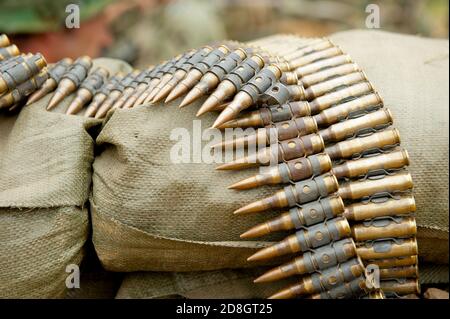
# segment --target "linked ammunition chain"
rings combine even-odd
[[[16,45],[11,44],[9,38],[5,35],[0,35],[0,110],[6,110],[11,111],[17,108],[28,96],[41,87],[48,77],[47,63],[43,56],[39,53],[35,54],[24,54],[20,52]]]
[[[395,297],[418,292],[418,253],[414,212],[416,207],[412,192],[413,181],[406,168],[409,164],[408,152],[400,146],[400,134],[393,126],[393,116],[360,67],[340,48],[327,38],[312,39],[289,35],[276,35],[245,43],[228,41],[187,51],[174,58],[143,70],[135,70],[127,74],[109,74],[103,69],[92,70],[92,60],[85,56],[74,60],[64,59],[46,69],[39,56],[20,55],[4,36],[0,36],[0,82],[1,106],[15,104],[38,87],[42,87],[30,96],[28,103],[33,103],[54,90],[48,105],[50,110],[71,93],[76,93],[66,113],[76,114],[86,107],[84,116],[102,118],[112,109],[170,101],[183,97],[179,107],[184,107],[201,98],[206,97],[196,116],[209,112],[220,112],[212,127],[220,129],[235,128],[256,128],[255,133],[223,141],[213,147],[227,150],[244,149],[247,155],[216,167],[220,170],[235,170],[261,166],[260,173],[229,186],[239,191],[266,185],[279,185],[280,189],[273,195],[248,204],[233,213],[241,215],[277,209],[282,211],[277,217],[255,226],[243,234],[241,238],[254,238],[281,231],[290,232],[289,236],[274,245],[263,248],[248,258],[249,262],[290,254],[295,258],[255,278],[255,283],[272,281],[296,275],[302,275],[297,283],[273,294],[270,298],[291,298],[301,296],[315,299],[336,298],[376,298]]]

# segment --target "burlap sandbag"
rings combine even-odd
[[[117,299],[136,298],[142,299],[169,298],[206,299],[234,299],[265,298],[295,282],[295,278],[291,278],[275,282],[255,285],[252,280],[268,269],[257,269],[237,269],[233,270],[227,269],[223,270],[199,272],[139,272],[127,274],[124,278],[116,296]]]
[[[228,190],[227,186],[253,174],[251,170],[228,172],[214,170],[215,164],[198,163],[176,164],[170,161],[171,148],[178,142],[169,139],[174,128],[186,128],[193,136],[193,121],[200,102],[181,109],[176,108],[180,101],[167,105],[145,106],[129,110],[119,110],[109,115],[96,143],[105,150],[94,161],[92,208],[94,245],[101,261],[107,269],[115,271],[193,271],[254,266],[245,260],[254,250],[286,235],[280,234],[257,241],[239,240],[239,234],[258,223],[271,217],[273,213],[266,213],[243,216],[232,216],[232,210],[273,192],[280,187],[271,188],[267,187],[241,192]],[[354,31],[334,35],[332,39],[343,47],[366,72],[393,112],[405,146],[410,152],[418,205],[418,220],[420,229],[432,230],[440,236],[448,236],[447,201],[447,171],[446,163],[448,156],[447,134],[448,76],[448,42],[380,32]],[[215,115],[208,114],[200,118],[203,131],[211,125]],[[427,251],[421,251],[422,255],[427,256]]]
[[[66,99],[54,112],[47,112],[45,108],[50,97],[49,95],[43,99],[23,109],[18,115],[10,116],[0,115],[0,285],[0,298],[52,298],[65,296],[66,267],[71,264],[79,264],[83,256],[82,248],[88,236],[89,224],[87,202],[90,193],[91,177],[91,167],[94,157],[94,141],[87,131],[100,125],[101,121],[89,119],[79,116],[68,116],[61,114],[67,107],[70,100]],[[127,66],[120,62],[102,60],[101,64],[111,65],[111,69],[123,69]]]

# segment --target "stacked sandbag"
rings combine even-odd
[[[0,115],[0,223],[1,227],[0,238],[0,298],[56,298],[64,296],[66,289],[65,281],[73,267],[65,268],[71,265],[79,265],[83,257],[83,247],[88,237],[90,227],[87,202],[91,187],[91,166],[94,159],[94,140],[89,133],[94,128],[100,126],[101,121],[75,116],[68,116],[60,113],[67,107],[68,100],[62,101],[60,112],[48,113],[45,109],[50,96],[46,96],[41,100],[26,107],[17,115]],[[130,68],[122,62],[101,60],[97,63],[108,65],[112,70]]]

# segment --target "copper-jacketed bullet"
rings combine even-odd
[[[186,105],[191,103],[210,92],[212,89],[216,88],[229,72],[236,68],[237,65],[243,61],[246,57],[246,51],[240,48],[229,54],[223,58],[218,62],[207,72],[203,75],[198,84],[197,84],[191,89],[183,100],[182,104]]]
[[[41,99],[47,94],[51,92],[56,88],[62,77],[66,71],[73,61],[71,58],[64,58],[56,63],[51,67],[50,67],[48,71],[49,77],[40,88],[40,89],[36,91],[28,98],[27,105],[31,104]]]
[[[0,36],[0,48],[5,47],[9,45],[10,45],[10,41],[8,37],[6,36],[8,35],[2,34]]]
[[[301,278],[300,282],[280,291],[268,298],[270,299],[286,299],[309,294],[313,294],[332,289],[341,285],[346,282],[350,282],[364,274],[364,266],[359,258],[355,258],[341,264],[334,266],[322,271],[321,273],[315,273],[310,276]]]
[[[299,252],[303,252],[307,250],[329,244],[330,242],[349,237],[351,233],[351,229],[347,220],[338,216],[337,218],[331,219],[319,224],[314,225],[298,231],[294,234],[287,237],[281,241],[273,245],[260,250],[248,258],[247,261],[252,261],[269,259],[288,254]]]
[[[212,47],[208,46],[204,46],[199,50],[194,53],[187,61],[180,65],[178,65],[173,77],[166,85],[163,89],[166,90],[168,89],[166,87],[170,88],[170,92],[166,98],[165,103],[170,102],[174,100],[178,97],[176,92],[173,92],[174,88],[182,81],[193,66],[197,64],[205,58],[213,49]]]
[[[0,61],[5,60],[6,60],[12,57],[17,56],[21,53],[16,45],[10,45],[5,47],[0,47]]]
[[[255,283],[274,281],[296,275],[301,275],[325,269],[343,262],[355,256],[356,254],[356,247],[353,239],[349,238],[343,239],[304,253],[302,256],[297,257],[293,260],[270,270],[254,280]]]
[[[193,66],[186,75],[186,77],[175,87],[171,93],[177,98],[184,94],[188,93],[200,80],[204,74],[208,71],[221,59],[231,51],[227,46],[222,45],[212,51],[201,61]],[[192,102],[194,102],[189,99],[185,99],[181,102],[180,107],[183,107]]]
[[[338,183],[334,175],[324,174],[325,175],[318,176],[313,179],[294,183],[293,185],[287,186],[273,195],[254,202],[238,209],[233,214],[242,214],[260,212],[271,209],[290,207],[316,200],[320,197],[324,197],[338,190]]]
[[[65,74],[64,74],[47,106],[47,110],[52,109],[66,97],[77,89],[83,80],[86,78],[90,68],[92,67],[92,59],[87,56],[83,56],[77,59],[70,66]]]
[[[332,165],[331,160],[327,154],[323,153],[318,153],[320,154],[311,155],[307,157],[302,157],[279,164],[268,168],[264,172],[245,179],[230,186],[228,188],[243,190],[265,185],[274,185],[284,183],[295,182],[303,180],[310,177],[319,175],[329,171]]]
[[[224,123],[233,119],[241,112],[257,102],[259,97],[280,78],[282,72],[278,66],[274,65],[269,66],[264,68],[259,72],[246,84],[242,88],[235,96],[231,103],[222,111],[215,121],[213,125],[216,128]]]
[[[85,112],[84,116],[87,117],[94,117],[98,109],[103,103],[107,98],[110,92],[119,84],[123,77],[123,74],[119,73],[114,76],[110,77],[106,83],[104,83],[104,84],[94,96],[91,102],[88,106]]]
[[[241,63],[231,72],[224,79],[218,86],[216,90],[212,93],[202,105],[197,114],[197,116],[213,110],[218,106],[230,98],[248,81],[264,66],[264,60],[260,55],[255,55],[246,59]]]
[[[106,80],[110,73],[105,69],[101,67],[98,67],[83,81],[76,93],[76,96],[67,109],[66,114],[76,114],[90,101],[91,101],[96,92],[99,90]]]

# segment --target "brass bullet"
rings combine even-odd
[[[98,67],[82,82],[79,89],[77,90],[75,99],[71,103],[67,109],[66,114],[77,114],[87,103],[91,101],[96,92],[101,88],[108,77],[109,73],[105,68]]]
[[[237,65],[245,59],[247,55],[245,50],[239,48],[229,54],[223,58],[218,62],[208,71],[203,75],[198,84],[195,85],[188,93],[181,104],[187,105],[195,101],[201,97],[205,95],[218,86],[220,82],[224,79],[227,74],[237,67]]]
[[[10,42],[8,36],[4,34],[0,34],[0,48],[2,48],[10,45]]]
[[[413,195],[402,195],[404,196],[392,198],[390,197],[385,197],[374,199],[371,201],[365,201],[353,203],[346,206],[343,216],[352,221],[359,221],[381,217],[403,215],[413,212],[417,209]]]
[[[375,259],[382,259],[398,257],[417,255],[418,253],[418,249],[417,242],[415,238],[402,239],[389,239],[377,241],[371,241],[362,243],[358,243],[357,248],[358,256],[365,260],[370,260],[371,262]]]
[[[407,190],[412,189],[413,183],[411,175],[407,172],[401,172],[394,175],[386,175],[381,178],[377,179],[368,179],[360,181],[353,181],[347,182],[340,184],[339,188],[338,193],[343,199],[359,199],[376,194],[385,193],[389,193],[399,191],[403,191]]]
[[[393,217],[392,216],[385,218],[372,220],[363,222],[352,226],[352,237],[357,241],[363,241],[387,238],[396,238],[411,237],[417,233],[417,227],[414,217]]]
[[[325,152],[329,155],[331,159],[340,159],[349,158],[353,156],[362,154],[367,151],[392,147],[400,143],[400,136],[398,130],[394,128],[395,129],[387,129],[383,131],[378,132],[365,137],[361,137],[349,140],[339,142],[331,146],[325,147]]]
[[[224,79],[218,86],[216,90],[210,95],[197,112],[197,117],[212,110],[219,105],[231,97],[246,84],[249,80],[253,78],[264,65],[264,59],[259,55],[254,55],[251,57],[246,59],[241,63],[231,72]]]
[[[181,65],[179,65],[173,77],[166,85],[170,88],[170,92],[166,98],[165,103],[168,103],[176,99],[178,94],[177,92],[174,92],[174,88],[182,81],[193,66],[197,64],[205,58],[213,49],[213,48],[209,46],[205,46],[199,50],[192,55],[186,62]]]
[[[385,268],[391,268],[407,266],[416,265],[418,262],[418,256],[416,255],[412,255],[410,256],[406,256],[394,258],[380,259],[378,259],[366,261],[366,264],[372,264],[376,265],[380,268],[384,269]]]
[[[320,271],[348,260],[356,255],[356,247],[352,238],[346,238],[331,243],[313,250],[305,252],[302,256],[297,257],[293,260],[270,270],[254,280],[255,283],[258,283],[274,281],[296,275],[301,275],[313,272]]]
[[[40,88],[40,89],[36,91],[29,97],[26,105],[31,104],[41,99],[47,94],[51,92],[56,88],[62,77],[66,71],[73,61],[71,58],[64,58],[56,63],[51,67],[50,67],[48,71],[49,77]]]
[[[289,102],[281,105],[261,108],[255,111],[246,114],[236,119],[226,122],[218,127],[220,128],[235,128],[239,127],[243,128],[252,127],[263,127],[274,123],[291,120],[292,119],[311,115],[309,103],[305,101],[297,101],[293,102]]]
[[[220,125],[235,118],[241,112],[257,102],[259,96],[275,83],[281,77],[282,71],[275,65],[271,65],[264,68],[259,72],[248,82],[241,89],[235,96],[233,100],[220,114],[217,118],[212,127],[216,128]]]
[[[77,89],[81,83],[86,77],[89,71],[92,66],[92,59],[87,56],[83,56],[77,59],[70,66],[65,74],[64,74],[47,106],[47,110],[51,110],[66,97]]]
[[[304,204],[301,208],[297,207],[293,207],[287,212],[281,214],[280,216],[261,224],[257,225],[241,235],[240,238],[250,238],[259,237],[274,232],[294,229],[298,229],[304,226],[310,226],[317,223],[322,222],[326,219],[333,218],[340,214],[344,211],[344,204],[341,198],[336,196],[327,197],[317,201]]]
[[[96,113],[99,108],[107,98],[108,97],[110,92],[120,83],[123,78],[123,74],[118,73],[114,76],[110,77],[106,83],[104,84],[94,96],[91,102],[88,106],[84,114],[85,117],[91,117],[95,116]]]
[[[374,112],[352,119],[334,124],[327,128],[320,131],[319,132],[325,143],[341,141],[359,134],[362,134],[382,129],[392,124],[393,120],[392,114],[388,108],[382,108]]]
[[[356,160],[348,160],[343,163],[332,168],[333,174],[338,178],[342,178],[346,177],[349,178],[363,176],[371,172],[386,171],[398,169],[409,165],[409,155],[405,149],[398,150],[395,150],[389,153],[376,154],[375,156],[364,157]]]
[[[241,169],[255,166],[272,164],[290,160],[309,155],[318,153],[324,150],[324,145],[323,140],[319,134],[310,134],[297,138],[286,140],[258,150],[257,152],[231,162],[220,165],[215,169],[222,170],[230,170]]]
[[[175,87],[171,93],[177,98],[185,94],[197,84],[205,73],[211,69],[217,62],[230,52],[229,47],[222,45],[212,51],[201,61],[193,66],[186,75],[184,79]],[[179,107],[183,107],[192,102],[184,98]]]
[[[320,273],[314,273],[309,276],[301,278],[299,283],[292,285],[285,289],[284,289],[269,297],[269,299],[287,299],[309,294],[314,294],[332,289],[346,283],[350,282],[363,275],[364,271],[364,266],[359,258],[355,258],[351,260],[324,270]]]
[[[409,266],[400,267],[386,268],[380,269],[380,278],[384,280],[384,279],[388,279],[409,278],[418,278],[419,273],[418,266],[416,265],[411,265]]]
[[[391,280],[380,280],[380,287],[387,296],[393,295],[397,295],[420,294],[420,288],[419,283],[417,279],[395,279]]]
[[[338,122],[343,119],[345,119],[353,114],[362,113],[366,111],[370,111],[378,108],[382,106],[382,100],[378,93],[370,93],[340,104],[334,106],[326,109],[315,115],[314,116],[319,127],[329,126]]]
[[[265,185],[274,185],[284,183],[300,181],[310,177],[319,175],[330,171],[332,165],[331,160],[327,154],[323,153],[319,153],[305,157],[301,157],[270,167],[264,172],[248,178],[229,186],[229,188],[243,190]]]
[[[338,216],[337,218],[331,219],[319,224],[314,225],[298,231],[294,234],[287,237],[281,241],[273,245],[260,250],[247,259],[249,261],[265,260],[288,254],[299,252],[303,252],[310,249],[319,247],[349,236],[351,232],[350,226],[346,220]]]

